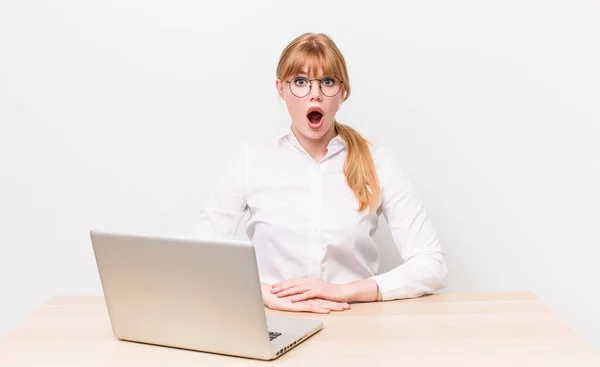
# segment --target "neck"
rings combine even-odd
[[[306,137],[301,133],[292,125],[292,131],[296,138],[300,144],[304,149],[314,160],[318,162],[326,155],[327,151],[327,147],[329,143],[337,134],[335,130],[335,124],[332,124],[329,130],[321,138],[317,139],[310,139]]]

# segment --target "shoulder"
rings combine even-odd
[[[374,144],[370,144],[371,152],[378,178],[383,187],[386,187],[391,180],[394,185],[410,185],[410,181],[408,179],[397,154],[390,148],[386,146]]]
[[[270,156],[277,152],[281,147],[284,142],[286,136],[270,135],[272,136],[260,137],[244,141],[238,149],[239,154],[248,157],[261,157]]]
[[[388,174],[389,170],[390,159],[391,155],[389,150],[386,146],[375,143],[370,142],[369,145],[371,155],[379,183],[383,186],[387,179]]]
[[[392,151],[386,146],[378,144],[370,143],[369,146],[372,158],[377,169],[379,170],[379,167],[385,167],[389,165],[394,156]]]

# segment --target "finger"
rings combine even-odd
[[[330,310],[327,308],[321,307],[314,303],[306,302],[302,302],[300,303],[296,303],[291,305],[290,309],[294,311],[303,312],[307,312],[320,313],[324,314],[326,313],[330,313]]]
[[[307,300],[321,296],[314,290],[308,290],[291,298],[290,299],[291,302],[298,302]]]
[[[302,293],[290,298],[290,302],[297,302],[315,298],[337,302],[347,305],[347,303],[342,301],[339,297],[331,297],[325,290],[320,287],[318,287],[303,285],[307,290]]]
[[[286,290],[296,286],[295,284],[286,283],[277,287],[272,287],[270,291],[274,294],[284,290]]]
[[[285,281],[283,281],[271,284],[271,287],[274,288],[279,287],[287,282],[287,280]]]
[[[350,308],[349,304],[342,302],[338,302],[321,299],[314,299],[313,301],[318,305],[321,307],[328,308],[332,310],[341,311],[346,310]]]
[[[326,314],[330,313],[330,310],[326,308],[320,307],[317,305],[305,303],[285,304],[271,304],[266,306],[274,310],[286,311],[301,312],[309,312],[322,314]]]
[[[330,313],[331,310],[329,308],[317,306],[318,305],[308,305],[307,307],[307,311],[315,313],[326,314]]]
[[[298,283],[295,279],[292,279],[277,283],[276,283],[271,286],[271,293],[275,293],[288,289],[297,285],[298,285]]]
[[[325,308],[326,309],[336,311],[343,310],[343,308],[338,305],[334,302],[330,302],[318,299],[310,299],[312,300],[304,301],[311,305],[315,307]]]
[[[311,307],[310,311],[316,313],[325,314],[329,314],[330,312],[330,310],[329,309],[313,306],[315,307]]]
[[[291,296],[292,295],[299,294],[303,293],[307,291],[306,287],[302,286],[295,286],[286,290],[281,291],[276,294],[279,297]]]
[[[290,284],[292,284],[296,285],[301,279],[302,278],[292,278],[278,282],[272,284],[272,287],[276,288],[279,287]]]
[[[328,308],[332,310],[346,310],[349,305],[345,303],[328,301],[329,300],[318,300],[319,307],[323,307]]]

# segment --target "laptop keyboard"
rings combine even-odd
[[[277,337],[281,335],[281,333],[275,332],[273,332],[269,331],[269,335],[270,341],[271,341]]]

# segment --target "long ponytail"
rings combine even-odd
[[[347,125],[341,124],[336,121],[334,126],[337,132],[346,143],[347,153],[344,165],[344,174],[346,178],[346,182],[353,192],[359,203],[358,212],[365,210],[368,206],[370,214],[376,209],[378,202],[380,191],[380,187],[374,163],[367,140],[360,135],[356,130]]]

